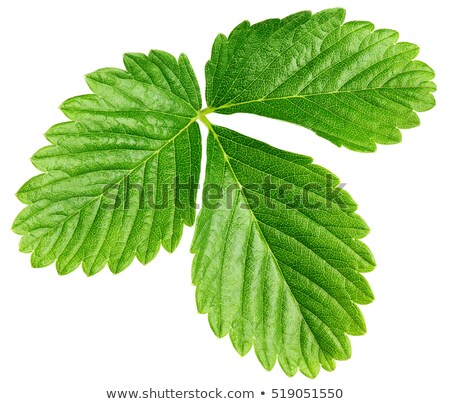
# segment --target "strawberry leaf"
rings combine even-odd
[[[355,303],[366,304],[373,300],[372,292],[361,272],[373,270],[375,263],[369,249],[359,240],[370,231],[364,221],[355,213],[356,205],[346,191],[336,187],[340,181],[326,170],[313,164],[311,158],[283,151],[225,128],[209,125],[205,190],[215,184],[223,198],[214,202],[205,201],[199,216],[192,248],[195,257],[193,265],[193,283],[197,286],[196,297],[200,313],[209,313],[209,322],[215,334],[221,338],[229,333],[235,349],[243,356],[254,346],[257,357],[265,368],[271,370],[277,358],[286,375],[294,375],[298,369],[308,377],[316,377],[321,364],[327,370],[334,369],[334,359],[343,360],[350,358],[351,348],[347,335],[363,335],[366,329],[363,317]]]
[[[206,66],[207,89],[206,94],[209,110],[224,114],[246,112],[296,123],[312,130],[317,134],[336,144],[356,151],[371,152],[376,150],[376,144],[394,144],[401,141],[400,129],[416,127],[420,122],[415,111],[425,111],[436,105],[432,93],[435,89],[434,83],[430,81],[434,76],[433,70],[423,62],[414,60],[420,50],[416,45],[398,41],[398,32],[386,29],[374,30],[373,24],[361,20],[344,23],[345,9],[329,9],[315,14],[305,11],[281,19],[270,19],[251,26],[247,21],[237,26],[228,37],[219,34],[214,44],[211,57]]]
[[[33,164],[44,173],[29,180],[18,192],[17,197],[28,206],[16,217],[13,230],[23,236],[20,245],[21,251],[32,252],[31,260],[34,267],[47,266],[55,261],[59,274],[68,274],[82,263],[85,273],[92,276],[108,264],[113,273],[120,272],[130,264],[135,256],[144,264],[152,260],[162,244],[167,251],[172,252],[178,244],[182,234],[183,224],[193,225],[195,216],[195,193],[200,171],[201,145],[200,133],[196,119],[201,100],[197,82],[186,56],[182,55],[179,60],[164,52],[152,51],[149,56],[141,54],[126,54],[124,58],[127,71],[116,69],[102,69],[86,76],[86,80],[93,93],[68,99],[60,108],[71,121],[55,125],[45,135],[52,144],[39,150],[32,158]],[[189,185],[189,192],[177,188]]]

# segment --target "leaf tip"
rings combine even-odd
[[[58,258],[56,261],[56,270],[58,275],[61,276],[67,275],[75,270],[75,268],[70,268],[67,264],[65,265],[64,266]]]
[[[22,192],[23,185],[15,194],[16,198],[22,203],[26,204],[27,203],[24,197],[23,190]]]
[[[339,20],[344,21],[346,16],[346,9],[341,7],[336,7],[334,8],[329,8],[324,10],[317,13],[315,14],[317,15],[324,14],[328,14],[333,15],[339,19]]]
[[[94,81],[96,81],[95,78],[96,78],[95,73],[96,72],[93,72],[86,74],[83,76],[86,83],[89,87],[90,88],[92,89],[91,86]]]
[[[62,102],[58,107],[58,108],[65,116],[68,109],[68,105],[67,105],[69,100],[66,100]]]
[[[46,266],[46,264],[41,261],[40,257],[37,256],[35,252],[33,252],[30,259],[31,267],[37,269]]]
[[[167,238],[162,240],[161,243],[163,247],[168,253],[172,254],[175,250],[179,244],[181,238],[181,234],[172,234],[171,236]]]
[[[19,230],[20,232],[19,225],[20,227],[20,222],[18,220],[19,216],[17,216],[14,220],[11,226],[11,229],[9,229],[15,233],[20,235]],[[19,244],[19,249],[17,250],[21,251],[20,246]]]
[[[137,59],[142,58],[142,57],[147,58],[147,55],[143,54],[144,53],[131,52],[127,52],[122,55],[123,62],[128,71],[130,71],[130,64],[133,63],[137,63]]]

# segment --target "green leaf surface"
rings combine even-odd
[[[201,98],[197,82],[187,57],[182,54],[178,60],[165,52],[153,51],[148,56],[141,54],[125,54],[124,59],[127,71],[111,68],[101,69],[85,77],[93,94],[79,96],[66,100],[60,108],[71,121],[55,125],[45,135],[52,145],[42,148],[32,158],[33,164],[44,173],[29,180],[18,192],[17,197],[28,206],[18,215],[13,226],[14,231],[22,236],[20,250],[33,253],[31,258],[33,267],[47,266],[55,261],[58,272],[65,275],[82,264],[85,274],[94,275],[107,264],[114,273],[122,271],[137,257],[142,263],[147,263],[154,258],[161,245],[170,253],[177,247],[182,234],[183,224],[192,225],[195,217],[195,188],[182,192],[176,184],[195,184],[199,178],[201,155],[201,141],[196,112],[201,108]]]
[[[347,360],[352,353],[348,335],[363,335],[366,330],[364,319],[356,304],[368,304],[374,299],[371,290],[361,272],[373,270],[375,263],[371,252],[360,240],[370,231],[365,222],[355,213],[356,205],[348,193],[340,188],[338,179],[322,167],[312,164],[312,158],[283,151],[225,128],[209,125],[210,129],[207,145],[207,164],[204,190],[215,185],[214,194],[222,196],[213,202],[204,203],[198,218],[192,249],[195,254],[192,274],[198,308],[201,313],[209,313],[209,322],[215,334],[220,337],[229,334],[235,349],[243,356],[254,346],[257,357],[266,369],[272,369],[277,358],[285,373],[291,376],[299,370],[308,377],[316,377],[321,364],[325,370],[334,370],[335,360]],[[271,189],[265,189],[261,185],[266,183],[270,179]]]
[[[13,223],[13,230],[21,236],[20,251],[30,253],[33,267],[43,267],[56,262],[57,273],[68,274],[81,265],[86,275],[94,275],[107,265],[114,274],[123,271],[136,257],[145,265],[155,257],[161,246],[171,253],[179,245],[184,225],[193,225],[196,216],[195,205],[201,160],[201,141],[198,119],[208,127],[206,174],[202,208],[198,218],[191,250],[195,255],[192,270],[198,311],[207,313],[212,330],[219,338],[229,334],[237,353],[245,355],[253,348],[264,369],[272,369],[277,361],[289,377],[299,371],[312,379],[322,369],[333,371],[337,361],[351,357],[350,335],[363,335],[367,330],[359,305],[370,303],[375,298],[363,274],[376,266],[369,248],[361,241],[370,230],[356,211],[357,205],[331,172],[313,163],[310,157],[283,151],[223,127],[213,126],[205,115],[215,112],[225,114],[245,112],[300,124],[337,145],[361,152],[376,151],[376,144],[393,144],[401,141],[401,130],[419,125],[417,113],[434,107],[434,70],[417,60],[418,46],[398,40],[398,33],[363,21],[344,22],[344,9],[330,9],[314,14],[308,11],[251,25],[246,21],[235,28],[228,37],[219,34],[214,43],[211,58],[206,65],[206,107],[203,111],[198,81],[185,54],[176,59],[163,51],[151,51],[149,55],[130,53],[124,55],[125,70],[106,68],[85,76],[92,93],[71,98],[62,103],[61,110],[70,120],[51,127],[45,135],[51,145],[41,148],[31,160],[42,173],[25,182],[16,195],[26,206]]]
[[[206,66],[207,100],[209,110],[225,114],[246,112],[296,123],[312,130],[317,134],[336,144],[356,151],[371,152],[376,150],[376,144],[394,144],[401,141],[400,129],[416,127],[420,122],[415,111],[422,112],[431,108],[436,104],[432,93],[435,89],[434,83],[430,81],[434,76],[433,70],[423,62],[414,60],[420,50],[416,45],[398,41],[398,32],[387,29],[375,30],[373,24],[363,21],[344,22],[345,9],[329,9],[315,14],[308,11],[301,12],[282,19],[271,19],[252,25],[246,21],[237,26],[228,37],[219,34],[213,46],[211,58]]]

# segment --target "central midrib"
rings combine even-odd
[[[242,185],[238,179],[234,170],[229,161],[229,157],[222,145],[220,141],[219,137],[215,131],[210,121],[206,118],[205,114],[199,112],[199,118],[204,125],[210,130],[213,135],[223,154],[225,162],[229,167],[232,175],[241,192],[244,202],[247,206],[251,206],[250,205],[243,191]],[[248,209],[251,215],[252,220],[255,224],[257,230],[260,236],[267,248],[274,262],[279,274],[286,284],[285,278],[282,271],[280,267],[277,259],[269,245],[266,238],[263,233],[258,220],[251,209]],[[316,338],[309,325],[302,313],[300,306],[292,292],[291,288],[287,284],[287,288],[291,297],[298,307],[299,313],[302,319],[305,323],[309,330],[312,336],[316,342],[319,349],[323,350]]]
[[[384,89],[390,89],[394,90],[405,89],[417,89],[417,87],[370,87],[372,88],[349,90],[339,90],[327,92],[306,94],[296,94],[287,96],[279,97],[266,97],[234,103],[226,104],[216,107],[209,107],[204,110],[206,114],[207,113],[218,111],[224,109],[232,108],[243,105],[257,103],[261,103],[269,101],[275,101],[297,99],[305,99],[311,97],[320,96],[324,96],[340,94],[349,94],[361,92],[372,91],[376,91]]]

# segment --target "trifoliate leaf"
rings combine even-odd
[[[434,106],[435,100],[431,94],[436,86],[430,81],[434,76],[433,70],[423,62],[414,60],[420,50],[416,45],[398,41],[398,32],[386,29],[375,30],[371,22],[355,21],[344,23],[345,9],[330,9],[314,14],[307,11],[292,15],[281,20],[270,19],[251,26],[247,21],[237,26],[228,37],[219,34],[214,44],[210,61],[206,65],[207,90],[206,95],[209,111],[227,114],[246,112],[296,123],[310,129],[339,146],[343,145],[352,150],[368,152],[376,151],[376,144],[393,144],[401,141],[400,129],[415,127],[420,123],[415,111],[426,111]]]
[[[60,108],[71,121],[55,125],[45,135],[52,144],[39,150],[32,158],[33,164],[44,173],[29,180],[18,192],[18,199],[29,205],[16,218],[13,230],[22,235],[20,251],[32,252],[32,264],[36,267],[46,266],[55,261],[59,274],[69,273],[82,264],[87,275],[95,274],[107,264],[114,273],[120,272],[130,264],[135,256],[143,263],[148,263],[157,253],[161,244],[169,253],[175,249],[181,239],[183,224],[192,225],[195,217],[195,196],[201,161],[201,141],[196,116],[202,104],[198,84],[187,57],[183,55],[178,60],[164,52],[152,51],[149,56],[142,54],[126,54],[123,58],[128,71],[109,68],[99,70],[86,76],[86,81],[94,94],[75,97],[64,102]]]
[[[43,173],[28,181],[18,192],[18,198],[28,206],[16,218],[13,229],[22,236],[20,250],[32,253],[32,266],[42,267],[55,262],[59,274],[69,273],[81,264],[87,275],[95,274],[108,264],[114,274],[124,270],[136,256],[144,264],[153,259],[161,245],[171,253],[180,241],[184,224],[192,225],[195,219],[195,200],[200,168],[201,144],[197,119],[209,128],[204,196],[192,246],[195,255],[192,272],[199,312],[207,313],[214,333],[220,337],[229,334],[235,349],[243,356],[253,347],[264,368],[271,369],[277,360],[288,376],[298,371],[315,378],[321,367],[332,372],[338,360],[348,359],[352,353],[348,335],[364,335],[366,326],[357,304],[369,304],[374,296],[362,273],[374,269],[375,263],[369,248],[359,240],[370,231],[364,221],[355,213],[357,206],[349,194],[340,187],[338,177],[313,163],[311,158],[283,151],[225,128],[212,125],[205,115],[215,112],[226,114],[246,112],[300,124],[337,145],[360,151],[374,151],[377,144],[399,143],[402,129],[419,125],[417,113],[434,107],[434,71],[424,63],[414,60],[418,53],[418,46],[398,41],[397,31],[375,29],[371,23],[359,21],[344,23],[345,12],[341,9],[330,9],[314,14],[304,11],[285,18],[267,20],[252,26],[246,21],[235,28],[229,36],[219,35],[214,43],[211,59],[206,66],[206,96],[208,107],[202,110],[199,86],[186,55],[177,59],[166,53],[154,50],[148,55],[130,53],[124,56],[125,70],[104,68],[85,77],[93,94],[71,98],[60,106],[70,121],[53,126],[45,135],[52,145],[40,149],[31,160]]]
[[[367,304],[373,300],[372,292],[361,272],[373,270],[375,263],[371,252],[359,239],[365,236],[369,230],[365,222],[355,213],[356,205],[347,192],[338,187],[339,180],[325,169],[313,164],[311,158],[283,151],[222,127],[210,125],[207,147],[207,163],[203,206],[198,218],[192,249],[195,254],[192,274],[198,308],[201,313],[209,313],[209,322],[215,334],[220,337],[229,334],[234,347],[243,356],[253,347],[259,360],[266,369],[272,369],[277,359],[286,374],[293,375],[299,370],[309,377],[316,377],[321,364],[326,370],[334,370],[335,360],[347,360],[352,353],[348,335],[362,335],[366,330],[364,319],[356,304]]]

